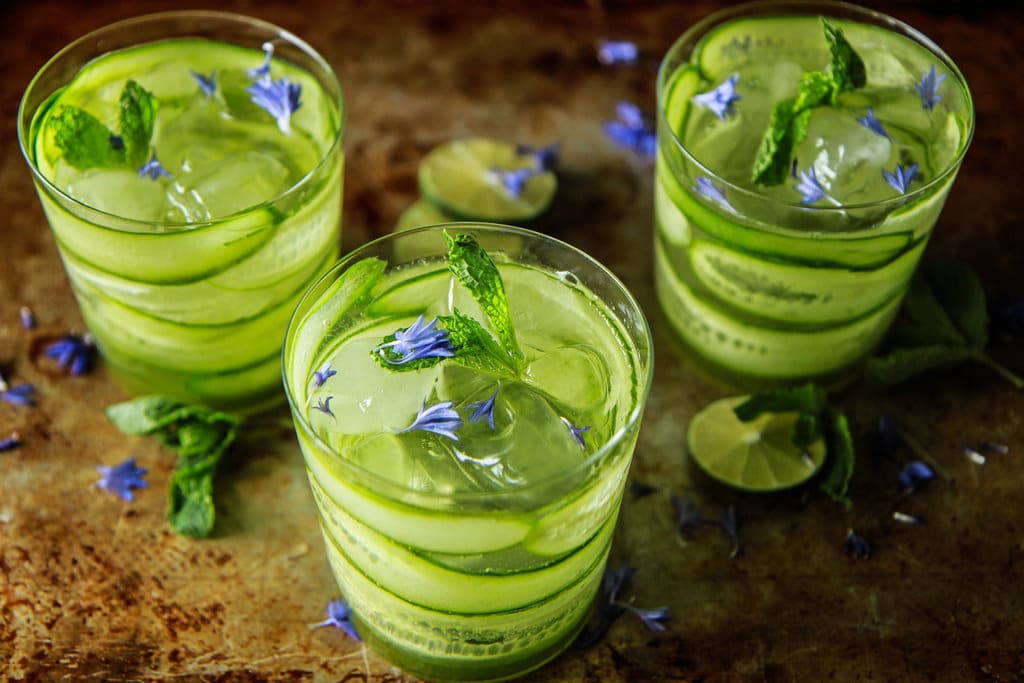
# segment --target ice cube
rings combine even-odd
[[[226,157],[219,163],[207,166],[183,178],[176,185],[176,192],[186,197],[196,206],[203,207],[211,217],[223,217],[260,204],[277,196],[291,185],[290,169],[276,157],[258,150],[247,150]]]
[[[548,351],[531,362],[526,369],[525,376],[528,382],[538,384],[543,383],[545,392],[557,402],[577,410],[589,411],[601,406],[607,397],[611,395],[610,376],[605,362],[593,347],[583,344],[576,344],[561,347]]]
[[[817,177],[828,194],[837,201],[847,204],[871,201],[877,198],[878,182],[881,177],[880,169],[890,165],[889,160],[893,153],[893,146],[890,140],[858,122],[858,115],[852,111],[827,107],[818,107],[812,112],[806,140],[797,148],[796,155],[798,167],[804,169],[813,164]]]
[[[159,221],[163,218],[166,181],[140,177],[136,171],[129,169],[96,169],[73,177],[65,185],[67,193],[81,202],[106,213],[141,221]]]

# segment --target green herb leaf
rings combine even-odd
[[[119,125],[124,144],[126,157],[129,164],[137,167],[145,163],[149,155],[150,141],[153,133],[157,104],[154,96],[132,79],[125,84],[120,97]]]
[[[824,411],[825,433],[829,461],[823,473],[820,488],[835,501],[850,506],[850,501],[847,491],[855,467],[855,453],[854,444],[845,415],[834,409],[829,408]]]
[[[865,365],[865,377],[868,382],[878,387],[894,385],[920,374],[936,369],[952,367],[970,359],[972,354],[969,349],[959,346],[935,345],[893,350],[888,355],[870,358]]]
[[[744,422],[752,421],[764,413],[799,412],[818,413],[824,409],[827,399],[825,392],[812,383],[803,386],[767,391],[755,394],[734,409],[737,418]]]
[[[814,71],[803,74],[799,90],[794,102],[794,111],[803,112],[817,106],[829,104],[834,105],[838,90],[837,86],[830,75],[821,71]]]
[[[854,50],[841,31],[822,16],[821,20],[831,54],[830,75],[836,85],[839,92],[860,88],[866,84],[866,70],[864,62]]]
[[[448,333],[456,352],[452,360],[464,366],[501,376],[516,378],[519,371],[507,354],[477,320],[455,309],[452,316],[440,316],[439,323]]]
[[[822,436],[821,419],[819,412],[803,412],[798,415],[797,421],[793,424],[792,441],[796,446],[807,446],[818,440]]]
[[[965,264],[949,260],[939,260],[926,263],[922,269],[923,276],[935,299],[946,313],[948,318],[968,345],[977,349],[983,348],[988,342],[989,319],[984,291],[975,273]]]
[[[797,144],[794,99],[786,99],[777,103],[773,109],[768,130],[762,140],[756,155],[753,170],[753,182],[762,185],[777,185],[783,182],[789,170],[789,161]]]
[[[65,105],[52,117],[48,120],[47,125],[52,132],[56,144],[66,162],[76,169],[105,168],[115,167],[123,164],[125,160],[124,151],[114,148],[111,142],[113,134],[105,125],[89,112],[74,106]]]

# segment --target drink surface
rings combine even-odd
[[[715,27],[701,39],[687,61],[661,73],[659,147],[655,187],[657,290],[662,306],[685,345],[714,370],[741,384],[780,383],[839,375],[851,369],[879,341],[895,313],[941,209],[969,135],[970,101],[956,77],[935,54],[910,39],[871,25],[834,20],[866,65],[866,85],[839,94],[836,105],[812,109],[805,138],[794,150],[791,176],[780,184],[765,186],[752,182],[755,159],[777,103],[797,95],[804,72],[825,70],[831,58],[818,16],[769,16],[734,20]],[[738,98],[723,119],[698,98],[734,76]],[[918,87],[933,65],[937,70],[939,100],[926,107]],[[883,175],[914,166],[915,174],[901,193]],[[802,180],[813,171],[820,190],[811,202]],[[878,126],[868,126],[869,109]]]
[[[249,71],[264,64],[263,50],[200,39],[171,39],[109,53],[86,64],[67,86],[52,95],[35,113],[28,147],[37,169],[62,195],[39,182],[40,196],[84,317],[111,371],[134,393],[158,393],[230,407],[246,407],[279,397],[279,352],[287,319],[299,295],[337,256],[340,213],[341,157],[336,145],[342,117],[330,95],[311,74],[279,58],[270,59],[268,79],[286,79],[301,86],[300,104],[284,127],[247,92],[258,78]],[[118,130],[119,98],[129,78],[154,95],[157,105],[150,148],[168,174],[147,175],[130,164],[77,168],[69,164],[56,140],[53,120],[68,106],[84,109],[112,131]],[[212,92],[202,89],[198,75],[213,80]]]
[[[455,281],[442,260],[404,267],[387,275],[333,325],[314,315],[301,323],[286,358],[305,357],[305,362],[285,361],[295,411],[303,411],[306,426],[297,429],[320,513],[330,561],[364,638],[396,664],[432,680],[497,680],[537,667],[565,647],[582,624],[601,578],[636,435],[630,421],[638,403],[638,360],[620,321],[571,276],[497,258],[526,366],[516,380],[466,368],[451,360],[414,372],[393,372],[381,366],[371,355],[386,336],[413,323],[422,313],[427,321],[455,309],[482,319],[476,301]],[[463,418],[455,439],[425,430],[407,430],[423,406],[448,400]],[[324,310],[350,307],[339,301],[362,287],[343,282]],[[477,405],[493,397],[493,422],[470,419]],[[336,372],[320,384],[325,360]],[[316,408],[327,400],[332,414]]]

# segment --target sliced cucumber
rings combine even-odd
[[[654,183],[654,213],[658,232],[670,243],[678,247],[684,247],[689,243],[692,237],[692,231],[688,220],[676,204],[672,201],[664,187],[664,182],[660,173]]]
[[[707,33],[694,49],[692,60],[707,80],[717,82],[726,77],[747,63],[764,59],[794,61],[798,63],[806,70],[820,69],[828,64],[828,49],[819,18],[815,16],[780,16],[757,17],[723,23]],[[846,32],[859,25],[832,18],[833,23]],[[874,32],[880,34],[885,33],[879,30]]]
[[[683,66],[672,75],[672,81],[665,87],[666,93],[662,100],[665,104],[665,120],[671,131],[679,135],[685,130],[686,120],[691,108],[692,97],[698,92],[705,81],[702,77],[698,69],[692,66]]]

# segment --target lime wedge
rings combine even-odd
[[[422,195],[444,212],[459,219],[501,222],[527,222],[543,214],[551,203],[557,188],[557,179],[552,171],[543,171],[526,179],[518,196],[509,192],[495,173],[495,169],[507,172],[530,167],[534,162],[531,156],[517,154],[515,145],[485,138],[469,138],[450,141],[435,148],[422,160],[419,169],[419,183]]]
[[[693,461],[711,477],[724,484],[743,491],[758,492],[777,491],[793,487],[806,481],[817,472],[825,458],[826,448],[822,438],[804,448],[794,445],[791,440],[792,428],[798,413],[765,414],[750,422],[740,422],[733,410],[748,397],[734,397],[716,401],[694,416],[688,428],[687,445]]]
[[[417,227],[453,222],[454,218],[443,211],[435,205],[423,199],[418,199],[405,209],[399,217],[393,231],[398,232]]]

